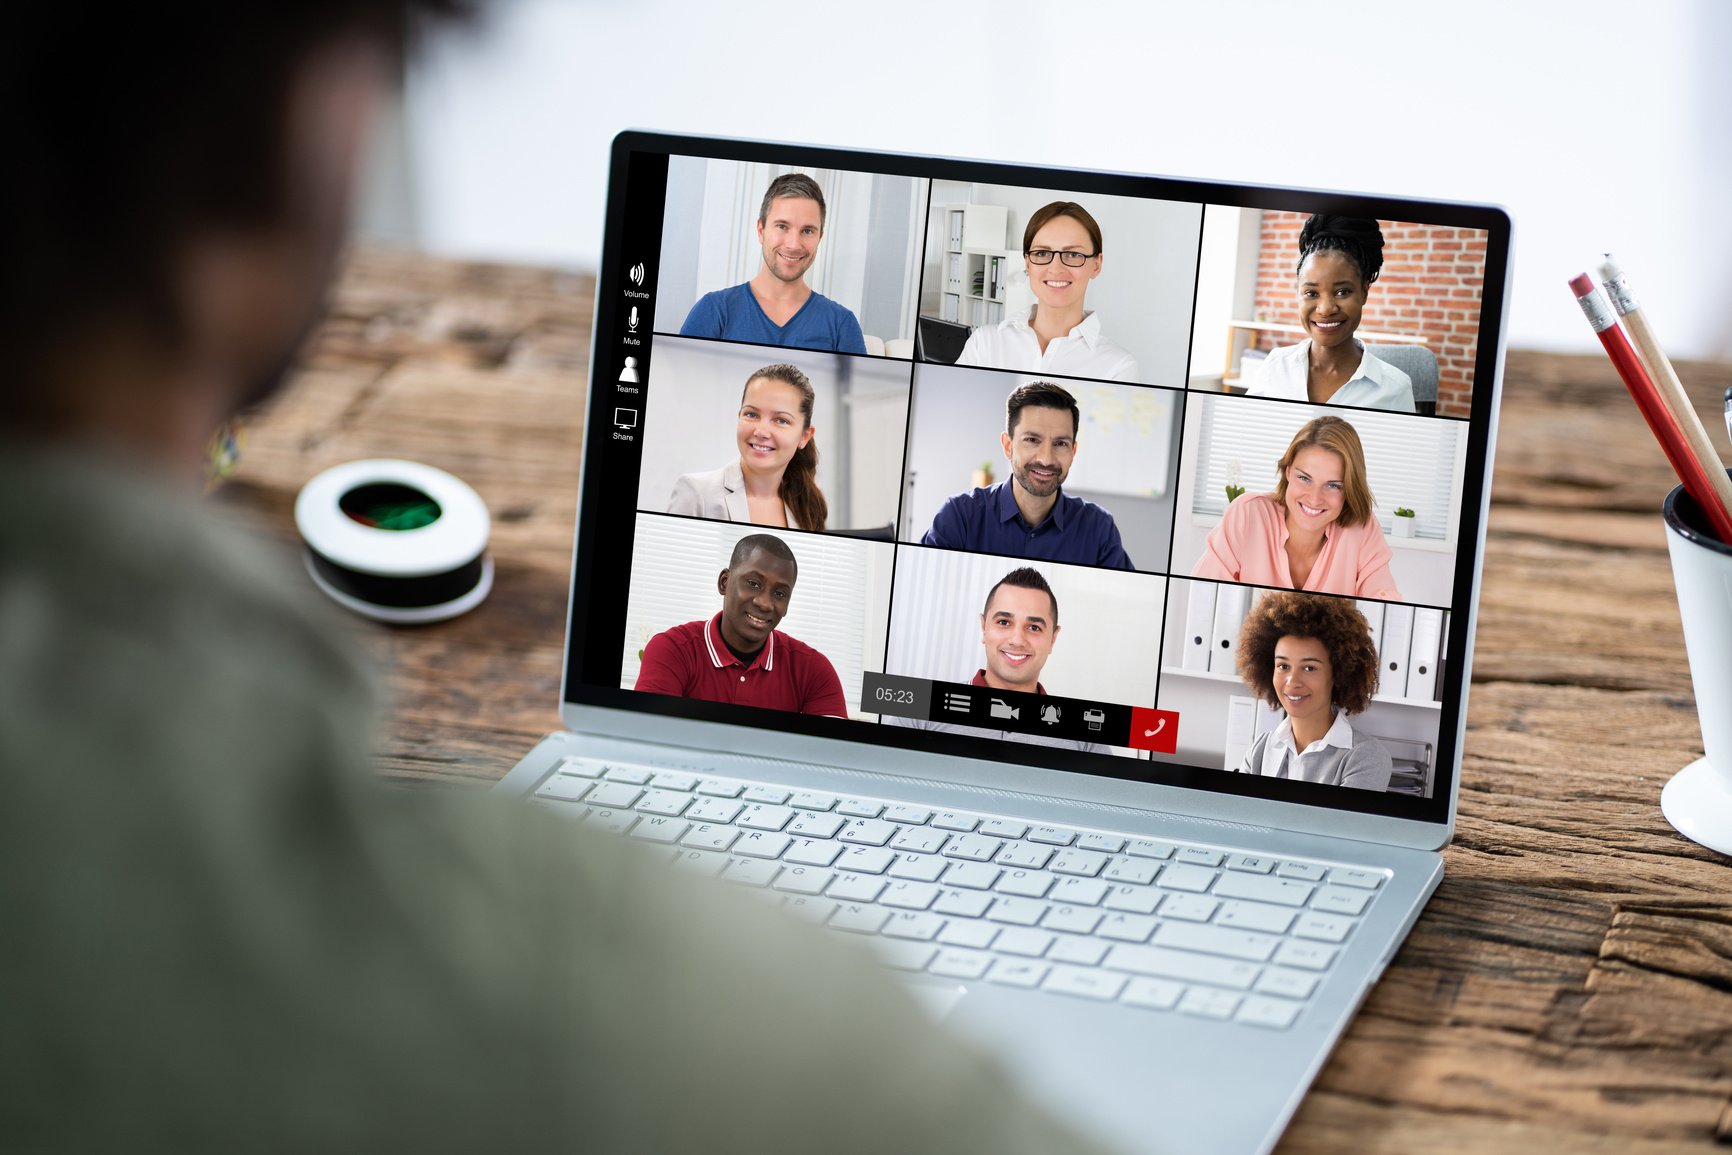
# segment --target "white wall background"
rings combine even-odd
[[[1674,357],[1732,356],[1732,217],[1723,207],[1732,179],[1732,5],[1720,0],[1655,0],[1634,10],[1619,0],[1458,0],[1446,6],[1339,0],[1322,17],[1274,0],[1190,4],[1167,0],[1077,0],[1057,22],[1048,4],[1010,0],[988,7],[956,0],[882,0],[872,5],[800,5],[749,0],[706,6],[667,0],[502,0],[481,33],[438,42],[409,76],[405,140],[382,145],[406,157],[407,181],[378,180],[364,224],[373,233],[447,253],[593,268],[599,252],[608,140],[626,126],[1048,164],[1490,201],[1509,206],[1518,225],[1510,336],[1512,346],[1598,350],[1564,284],[1606,248],[1617,251]],[[1082,60],[1061,65],[1050,52],[1062,46],[1082,50]]]

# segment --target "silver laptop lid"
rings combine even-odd
[[[1494,207],[628,132],[615,139],[601,268],[563,700],[568,724],[694,740],[722,722],[745,748],[944,776],[967,758],[966,780],[1041,783],[1045,791],[1430,845],[1442,844],[1453,821],[1501,360],[1511,223]]]

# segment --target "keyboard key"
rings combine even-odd
[[[535,797],[570,802],[580,801],[595,785],[587,780],[575,777],[556,775],[546,780],[535,792]]]
[[[835,814],[817,812],[801,811],[786,828],[786,832],[801,837],[820,839],[832,839],[847,820]]]
[[[1032,957],[1041,957],[1052,943],[1054,937],[1051,933],[1031,928],[1013,926],[1002,930],[994,944],[994,950],[1003,953]]]
[[[1213,916],[1219,904],[1218,900],[1203,895],[1187,894],[1176,894],[1167,898],[1159,913],[1168,918],[1192,922],[1208,922]]]
[[[638,816],[630,811],[612,809],[589,806],[585,808],[587,823],[592,827],[598,828],[614,834],[626,834],[638,820]]]
[[[1121,857],[1112,860],[1100,876],[1112,882],[1144,885],[1151,883],[1160,869],[1156,864],[1143,860]]]
[[[1309,884],[1301,881],[1230,872],[1223,876],[1213,892],[1221,898],[1235,898],[1295,907],[1302,906],[1315,888]]]
[[[887,937],[927,941],[931,941],[944,926],[944,920],[933,914],[917,911],[902,911],[893,915],[880,932]]]
[[[822,894],[835,878],[835,872],[817,867],[801,866],[788,866],[776,877],[772,885],[776,890],[796,894],[813,896]]]
[[[640,813],[652,814],[664,816],[678,816],[694,802],[690,795],[658,788],[650,790],[638,803],[636,807]]]
[[[633,806],[644,791],[633,784],[614,782],[606,782],[592,789],[588,799],[592,806],[611,809],[624,809]]]
[[[654,788],[690,793],[696,787],[698,780],[696,776],[688,773],[666,770],[656,772],[651,783]]]
[[[1200,982],[1240,990],[1249,990],[1260,968],[1249,963],[1235,962],[1151,946],[1119,944],[1112,947],[1102,965],[1107,968],[1155,977],[1191,982]]]
[[[978,833],[989,836],[1007,839],[1022,839],[1028,831],[1028,824],[1005,819],[994,818],[983,821],[978,828]]]
[[[1164,895],[1152,888],[1143,886],[1122,885],[1110,887],[1103,901],[1103,906],[1111,910],[1143,914],[1154,914],[1161,902]]]
[[[1031,898],[1039,898],[1045,895],[1055,881],[1054,877],[1039,871],[1023,870],[1010,870],[997,881],[996,890],[1002,894]]]
[[[1300,1004],[1283,1000],[1253,996],[1247,996],[1234,1017],[1237,1022],[1274,1029],[1285,1029],[1295,1021],[1300,1009]]]
[[[1012,843],[1005,846],[994,860],[1003,867],[1018,867],[1037,870],[1043,868],[1055,852],[1052,848],[1024,843]]]
[[[555,766],[555,773],[591,779],[599,778],[604,771],[605,764],[592,759],[573,755],[564,759]]]
[[[1328,881],[1333,884],[1369,890],[1375,890],[1380,886],[1384,876],[1380,873],[1371,871],[1342,868],[1336,868],[1330,871]]]
[[[951,916],[970,918],[981,918],[994,900],[991,895],[982,892],[943,888],[931,909],[936,913]]]
[[[890,882],[877,901],[882,905],[892,907],[917,910],[924,910],[932,905],[939,894],[939,887],[932,884],[904,881]]]
[[[896,834],[898,829],[894,824],[876,819],[856,819],[849,822],[841,831],[837,837],[843,842],[855,845],[882,847]]]
[[[847,798],[836,803],[835,810],[837,814],[850,817],[867,818],[879,818],[884,810],[884,804],[871,800],[855,798]]]
[[[1002,840],[975,834],[957,834],[944,846],[941,853],[947,857],[983,862],[991,861],[1003,845]]]
[[[835,864],[838,868],[862,873],[879,874],[883,873],[897,856],[891,851],[881,847],[853,846],[848,848]]]
[[[1060,879],[1048,893],[1047,897],[1055,901],[1091,906],[1096,905],[1103,899],[1109,888],[1108,884],[1097,879],[1069,877]]]
[[[1229,855],[1226,863],[1227,869],[1259,874],[1269,874],[1275,866],[1275,860],[1267,857],[1242,854]]]
[[[985,916],[993,921],[1026,926],[1035,926],[1043,916],[1048,906],[1042,901],[1011,896],[1004,896],[996,899]]]
[[[1154,945],[1259,962],[1268,961],[1278,945],[1290,945],[1271,935],[1189,923],[1163,922],[1154,934]]]
[[[1156,926],[1156,920],[1150,916],[1120,913],[1113,913],[1106,916],[1096,932],[1099,937],[1112,940],[1139,943],[1148,941]]]
[[[860,903],[874,902],[887,884],[884,879],[876,876],[850,873],[840,873],[825,893],[830,897],[839,900]]]
[[[1073,843],[1077,835],[1076,831],[1065,828],[1050,826],[1034,826],[1025,837],[1032,842],[1060,846],[1068,846]]]
[[[1091,967],[1098,966],[1108,950],[1108,944],[1094,939],[1059,933],[1046,956],[1049,961]]]
[[[1040,924],[1046,929],[1078,935],[1092,934],[1103,917],[1103,912],[1095,908],[1060,905],[1050,908]]]
[[[1300,914],[1298,920],[1292,929],[1292,934],[1298,937],[1336,943],[1344,942],[1353,925],[1352,920],[1339,916],[1307,911]]]
[[[898,804],[887,806],[881,815],[885,820],[900,823],[918,825],[927,823],[932,818],[932,812],[928,809],[905,805]]]
[[[691,806],[685,816],[696,822],[731,823],[743,808],[741,803],[717,797],[703,797]]]
[[[1226,1019],[1232,1016],[1240,1001],[1241,996],[1224,991],[1212,990],[1200,987],[1191,987],[1180,999],[1177,1008],[1180,1012],[1214,1019]]]
[[[1128,981],[1121,975],[1069,966],[1055,966],[1040,986],[1043,990],[1101,1001],[1113,1001]]]
[[[659,816],[653,816],[645,819],[637,824],[630,833],[632,838],[656,844],[671,845],[679,841],[691,825],[682,819]]]
[[[989,889],[997,880],[1002,872],[1001,868],[989,863],[969,861],[952,862],[942,879],[947,885],[980,890]]]
[[[1271,966],[1265,967],[1256,980],[1254,989],[1260,992],[1285,998],[1302,1000],[1310,997],[1320,980],[1318,975]]]
[[[1181,847],[1175,855],[1178,862],[1207,867],[1217,867],[1221,865],[1224,857],[1221,851],[1198,847]]]
[[[1125,839],[1119,836],[1096,833],[1085,833],[1080,835],[1076,843],[1077,849],[1101,852],[1111,855],[1119,853],[1125,847]]]
[[[792,841],[788,835],[747,830],[732,848],[734,854],[753,858],[774,859],[779,857]]]
[[[762,805],[780,806],[787,802],[789,795],[787,790],[777,787],[759,785],[746,788],[743,794],[744,800]]]
[[[948,831],[970,832],[976,829],[980,822],[979,816],[943,811],[934,815],[929,822],[931,826]]]
[[[1285,934],[1297,915],[1296,911],[1289,908],[1240,900],[1228,900],[1222,904],[1219,913],[1214,920],[1217,925],[1274,934]]]
[[[800,791],[793,793],[787,801],[790,806],[798,809],[816,811],[829,811],[838,804],[835,795],[811,791]]]
[[[1325,874],[1325,868],[1316,864],[1296,862],[1282,862],[1277,866],[1276,873],[1280,877],[1310,882],[1321,881]]]
[[[887,871],[891,877],[908,879],[927,882],[936,882],[952,864],[943,858],[916,852],[896,853]]]
[[[1133,857],[1138,857],[1164,860],[1170,858],[1174,853],[1176,849],[1174,845],[1169,843],[1145,839],[1134,839],[1128,844],[1126,852]]]
[[[1325,970],[1332,962],[1337,952],[1336,948],[1319,944],[1288,940],[1282,942],[1274,957],[1275,962],[1282,965],[1315,971]]]
[[[769,831],[779,831],[790,822],[794,815],[793,810],[785,806],[754,803],[747,805],[736,821],[737,825],[750,830]]]
[[[645,767],[629,765],[609,764],[604,771],[604,777],[610,781],[642,786],[648,783],[654,775],[654,771]]]
[[[780,864],[773,861],[768,861],[734,858],[720,876],[723,880],[750,886],[762,887],[768,885],[780,871]]]
[[[937,941],[943,944],[964,948],[977,949],[986,949],[996,937],[1000,930],[998,926],[991,923],[965,920],[950,920],[937,937]]]
[[[871,945],[883,962],[894,969],[916,972],[921,971],[937,953],[937,949],[920,942],[899,941],[893,938],[874,939]]]
[[[740,783],[723,780],[705,779],[698,785],[696,793],[710,797],[725,798],[737,798],[742,792],[743,788]]]
[[[992,962],[991,956],[981,952],[961,948],[947,947],[939,950],[927,968],[928,973],[939,976],[967,980],[973,980],[982,977]]]
[[[901,827],[889,843],[891,849],[901,852],[909,851],[925,854],[935,854],[951,836],[947,833],[927,827]]]
[[[823,924],[832,916],[839,904],[833,900],[803,895],[792,895],[785,899],[783,907],[790,912],[815,923]]]
[[[1168,889],[1200,893],[1208,890],[1215,878],[1215,872],[1200,866],[1192,865],[1176,865],[1165,868],[1160,875],[1156,885]]]
[[[810,865],[824,867],[830,866],[845,848],[834,842],[809,838],[796,838],[781,857],[786,863]]]
[[[1078,849],[1062,851],[1055,855],[1049,867],[1053,872],[1089,877],[1093,877],[1099,874],[1109,860],[1107,855],[1099,852]]]
[[[1362,913],[1372,897],[1369,892],[1325,885],[1319,891],[1312,901],[1313,910],[1329,913],[1347,915],[1358,915]]]
[[[986,977],[990,981],[1016,987],[1033,988],[1039,984],[1049,969],[1047,964],[1031,960],[1019,960],[1000,958],[993,963]]]
[[[859,904],[843,903],[827,923],[831,928],[854,933],[876,934],[890,918],[892,912],[881,907]]]
[[[1183,984],[1163,979],[1149,978],[1130,978],[1121,995],[1120,1002],[1158,1010],[1169,1010],[1175,1007],[1187,989]]]
[[[732,827],[709,824],[702,824],[693,826],[681,840],[681,845],[693,849],[716,851],[728,851],[740,833]]]
[[[726,855],[702,850],[687,850],[674,858],[674,866],[678,869],[688,870],[704,876],[713,877],[725,870],[732,860]]]

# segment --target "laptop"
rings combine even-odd
[[[934,1013],[994,1051],[1038,1100],[1125,1151],[1267,1152],[1437,885],[1454,825],[1501,368],[1511,224],[1497,207],[629,131],[613,142],[560,712],[562,725],[514,767],[499,789],[654,848],[673,864],[738,883],[879,953]],[[1417,346],[1436,367],[1434,412],[1419,412],[1409,376],[1369,350]],[[967,328],[961,347],[938,350],[925,317]]]

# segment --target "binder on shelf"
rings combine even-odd
[[[1207,582],[1191,582],[1182,645],[1181,667],[1187,671],[1208,672],[1212,639],[1217,585]]]
[[[1210,672],[1236,676],[1236,653],[1241,625],[1247,611],[1250,591],[1246,586],[1222,584],[1217,586],[1210,656],[1208,668]]]
[[[1377,694],[1382,697],[1399,698],[1405,696],[1414,617],[1413,606],[1393,603],[1386,605],[1379,652],[1380,670]]]
[[[1448,641],[1450,625],[1450,614],[1444,611],[1439,640],[1438,674],[1436,679],[1433,700],[1442,702],[1447,683],[1446,679],[1448,668]]]
[[[1443,616],[1443,610],[1434,608],[1417,608],[1414,612],[1414,620],[1409,659],[1409,668],[1405,697],[1418,701],[1431,701],[1435,699],[1438,662]]]
[[[1381,654],[1381,634],[1383,625],[1385,604],[1377,601],[1357,600],[1355,604],[1367,621],[1374,649]]]
[[[1228,698],[1226,737],[1222,768],[1229,772],[1237,770],[1255,737],[1257,702],[1251,697],[1235,695]]]

